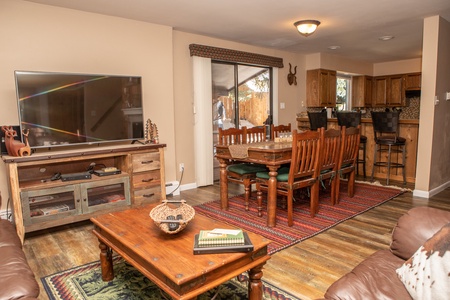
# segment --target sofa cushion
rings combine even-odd
[[[14,227],[9,221],[4,220],[0,220],[0,282],[1,286],[0,291],[0,299],[30,299],[37,298],[39,294],[39,287],[34,275],[29,266],[24,253],[22,249],[22,245]]]
[[[450,223],[448,223],[422,246],[417,250],[415,254],[402,265],[397,271],[400,279],[404,284],[413,299],[432,300],[448,299],[450,292]]]
[[[394,300],[405,299],[411,299],[410,295],[403,284],[397,276],[396,271],[405,261],[392,254],[389,250],[380,250],[370,256],[356,267],[350,272],[331,285],[326,292],[324,297],[325,299],[354,300],[369,300],[390,299]]]
[[[437,232],[446,224],[450,222],[450,211],[447,211],[429,207],[417,207],[411,209],[405,214],[399,218],[397,224],[392,233],[392,241],[390,247],[392,252],[405,260],[409,259],[416,251],[423,244]]]

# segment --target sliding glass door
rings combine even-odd
[[[214,145],[217,141],[218,127],[225,129],[232,128],[263,126],[271,124],[272,108],[272,69],[268,67],[263,67],[240,64],[228,63],[212,61],[212,97],[213,135]],[[218,162],[214,162],[214,180],[218,180]]]

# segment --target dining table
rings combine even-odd
[[[228,210],[228,192],[227,165],[238,162],[263,164],[267,166],[269,173],[267,203],[267,226],[272,227],[276,226],[277,192],[277,170],[283,165],[291,162],[292,148],[292,141],[267,141],[261,142],[244,144],[224,145],[215,145],[216,151],[215,155],[219,162],[220,174],[220,192],[221,210]]]

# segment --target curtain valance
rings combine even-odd
[[[208,46],[196,44],[190,44],[189,47],[191,56],[195,56],[208,58],[216,60],[226,61],[238,63],[245,63],[266,66],[272,67],[283,68],[283,59],[281,58],[269,56],[247,52],[215,47]]]

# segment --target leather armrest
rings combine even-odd
[[[407,213],[400,217],[396,225],[393,230],[392,237],[392,241],[390,247],[392,253],[405,260],[409,259],[417,250],[422,245],[446,224],[450,222],[450,211],[447,211],[429,207],[417,207],[409,210]]]

